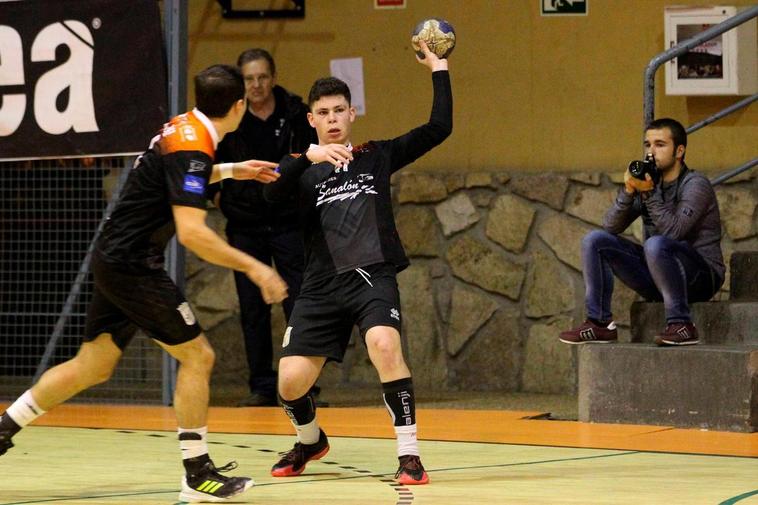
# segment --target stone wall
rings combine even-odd
[[[491,390],[559,393],[576,391],[576,362],[572,347],[558,342],[557,333],[582,321],[584,288],[581,272],[580,243],[582,236],[599,225],[622,180],[622,174],[561,174],[527,175],[515,172],[454,174],[400,172],[393,181],[396,221],[412,265],[399,275],[402,305],[404,343],[417,387],[429,390]],[[189,297],[219,356],[213,379],[214,387],[245,385],[247,375],[232,273],[189,257],[187,267]],[[745,174],[717,188],[724,228],[723,248],[726,260],[735,250],[758,250],[758,179]],[[377,379],[362,343],[352,342],[343,365],[328,364],[319,384],[343,386],[376,383]],[[629,340],[629,307],[636,298],[635,293],[617,281],[612,309],[623,341]],[[281,309],[274,307],[275,347],[279,347],[285,323]],[[211,210],[210,219],[215,229],[223,231],[223,217]],[[631,238],[641,239],[641,226],[639,220],[629,229]],[[726,299],[727,291],[716,296]]]

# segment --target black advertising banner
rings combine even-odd
[[[143,151],[167,117],[166,63],[163,53],[159,6],[157,0],[19,0],[0,2],[0,160],[136,153]]]

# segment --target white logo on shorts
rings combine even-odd
[[[393,318],[399,321],[400,321],[400,315],[399,311],[395,308],[393,308],[390,310],[390,314],[391,318]]]
[[[292,326],[288,326],[284,334],[283,339],[282,348],[287,347],[290,341],[290,338],[291,332],[293,328]]]
[[[182,302],[177,308],[183,319],[188,326],[194,325],[196,322],[195,316],[187,302]]]

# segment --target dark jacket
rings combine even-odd
[[[226,135],[218,147],[215,162],[230,162],[254,159],[277,162],[287,154],[304,152],[310,144],[318,142],[316,133],[307,120],[308,106],[304,104],[299,96],[290,93],[280,86],[275,86],[273,92],[277,106],[272,114],[265,122],[246,111],[237,130]],[[263,184],[253,181],[237,181],[228,179],[209,188],[208,197],[213,200],[216,192],[220,191],[220,209],[228,221],[227,229],[255,232],[274,230],[286,231],[298,227],[297,204],[294,197],[288,201],[272,204],[265,201],[262,194]]]
[[[662,235],[675,240],[684,241],[692,245],[711,267],[723,282],[725,271],[721,247],[721,225],[719,209],[714,189],[706,177],[684,166],[678,180],[657,185],[645,201],[638,193],[631,195],[627,194],[622,186],[613,205],[607,213],[603,222],[603,228],[611,233],[620,234],[637,218],[642,216],[643,222],[644,239],[657,235]]]

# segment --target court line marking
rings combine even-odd
[[[557,448],[622,451],[631,450],[617,447],[594,447],[571,445],[550,445],[520,442],[507,442],[467,440],[458,440],[423,438],[419,442],[435,442],[481,444],[494,445]],[[655,450],[634,450],[640,453],[699,456],[710,457],[719,457],[749,459],[758,459],[758,456],[746,455],[704,453],[696,452]],[[177,433],[170,430],[131,429],[127,430],[111,428],[63,426],[46,426],[32,426],[38,428],[77,429],[106,430],[127,433],[153,432],[170,433]],[[216,431],[211,435],[235,435],[276,436],[294,436],[294,434],[286,434],[255,432],[244,433],[234,432],[222,432]],[[394,440],[394,437],[333,435],[334,438],[369,440]],[[631,438],[657,432],[674,430],[675,428],[667,427],[657,430],[630,435]]]
[[[546,463],[604,458],[616,456],[625,456],[639,453],[639,451],[619,452],[619,453],[557,459],[543,460],[514,463],[507,463],[496,465],[481,465],[469,467],[439,468],[431,470],[427,469],[427,473],[436,472],[499,467],[508,467]],[[0,505],[26,505],[42,503],[63,502],[74,500],[86,500],[117,497],[122,497],[158,494],[178,493],[180,489],[175,489],[168,491],[145,491],[134,493],[105,494],[88,496],[77,496],[34,500],[15,502],[9,502],[1,503]],[[251,488],[280,485],[290,485],[329,481],[350,480],[368,477],[383,477],[395,474],[392,473],[373,473],[368,474],[318,479],[301,480],[285,482],[274,482],[257,484]]]
[[[732,505],[742,500],[751,496],[758,495],[758,490],[754,490],[728,499],[720,503],[719,505]]]

